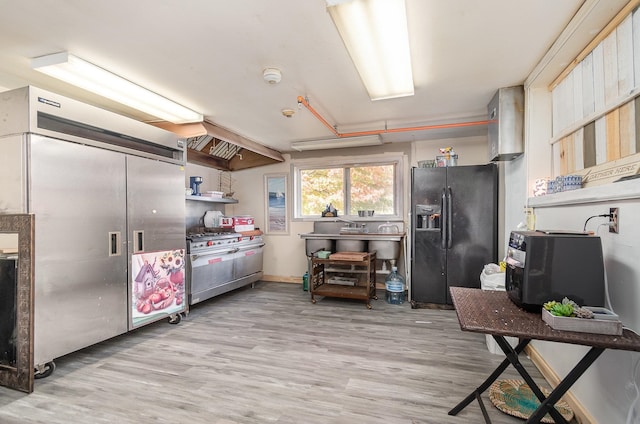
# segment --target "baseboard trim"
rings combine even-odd
[[[296,284],[302,284],[302,278],[300,277],[289,276],[289,277],[278,276],[268,275],[264,275],[261,279],[262,281],[273,282],[291,283]]]
[[[554,388],[560,383],[561,379],[558,375],[541,356],[537,350],[530,345],[525,348],[525,352],[543,376],[549,385]],[[572,394],[570,390],[563,396],[563,400],[568,403],[574,412],[576,421],[580,424],[597,424],[597,422],[587,411],[573,394]]]

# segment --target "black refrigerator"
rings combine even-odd
[[[411,227],[411,304],[413,308],[431,305],[452,305],[449,287],[456,286],[480,288],[480,275],[485,264],[497,262],[497,242],[498,170],[495,164],[430,168],[413,168],[411,183],[412,220]]]

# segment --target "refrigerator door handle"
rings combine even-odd
[[[447,249],[447,235],[446,231],[448,220],[448,209],[447,211],[448,206],[446,197],[446,193],[445,189],[442,189],[441,202],[441,226],[440,230],[441,236],[441,245],[442,249]]]
[[[145,251],[144,248],[144,230],[136,230],[134,231],[133,232],[133,253],[141,253]]]
[[[451,187],[448,187],[447,200],[447,218],[446,222],[447,240],[447,247],[449,250],[452,246],[452,192]]]
[[[121,256],[121,233],[118,231],[114,232],[108,232],[109,250],[109,256]]]

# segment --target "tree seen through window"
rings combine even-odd
[[[300,169],[301,205],[301,212],[303,216],[319,216],[328,204],[332,204],[338,211],[338,215],[357,215],[357,210],[374,210],[376,215],[395,215],[394,193],[395,181],[395,164],[381,165],[353,166],[316,169]]]

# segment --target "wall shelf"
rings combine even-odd
[[[185,200],[190,200],[204,202],[216,203],[233,204],[238,203],[238,199],[228,198],[216,198],[205,196],[199,196],[187,195]]]
[[[527,207],[539,208],[605,202],[635,199],[640,198],[640,179],[618,182],[564,192],[557,193],[536,197],[530,197],[527,202]]]

